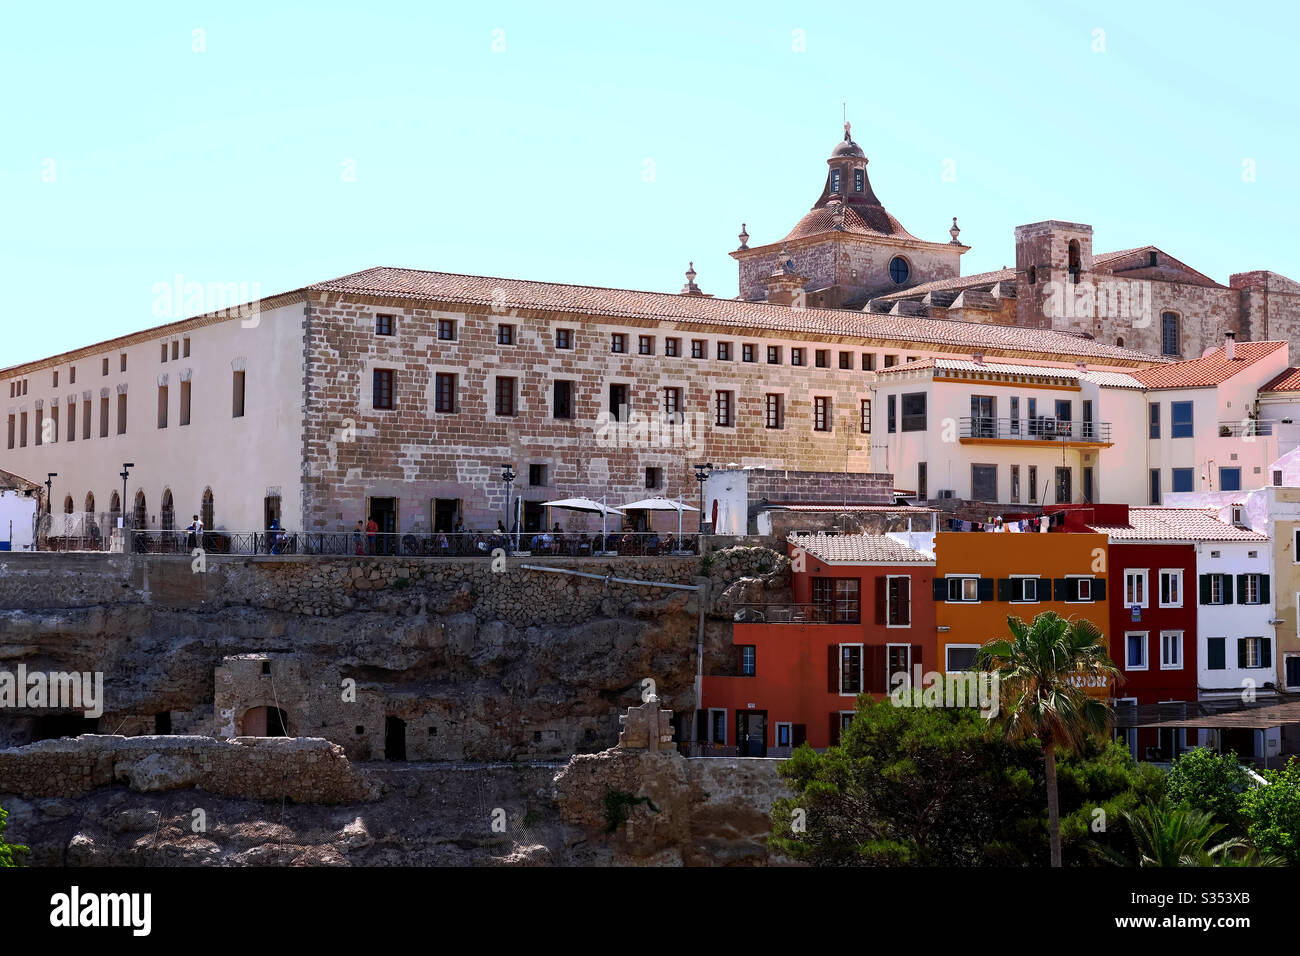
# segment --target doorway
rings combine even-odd
[[[375,544],[375,554],[396,554],[397,510],[397,499],[393,497],[369,497],[367,503],[368,516],[377,524],[380,536]]]
[[[448,499],[438,498],[434,500],[433,521],[433,531],[438,532],[452,533],[460,517],[460,499]]]
[[[406,724],[403,719],[393,716],[387,716],[385,723],[385,759],[389,761],[406,761]]]
[[[287,728],[287,715],[281,708],[269,706],[259,706],[250,709],[245,713],[242,723],[242,736],[257,737],[285,737],[289,736]]]
[[[524,519],[523,531],[530,534],[545,531],[544,520],[544,508],[539,502],[525,501],[523,505],[524,510],[523,521]]]
[[[1072,469],[1068,467],[1056,467],[1055,472],[1056,503],[1069,503],[1072,499]]]
[[[766,742],[767,710],[736,710],[736,739],[738,756],[749,757],[766,757]]]

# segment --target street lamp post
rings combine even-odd
[[[713,467],[712,463],[694,465],[695,476],[699,486],[700,507],[699,512],[699,524],[698,533],[702,536],[703,530],[704,504],[704,491],[705,483]]]
[[[509,464],[504,464],[502,467],[501,479],[505,485],[507,490],[507,498],[506,521],[503,523],[506,530],[507,541],[510,537],[511,499],[512,484],[516,477]],[[515,550],[519,550],[517,540]]]
[[[127,495],[127,481],[129,477],[129,470],[136,465],[133,463],[123,463],[123,471],[119,474],[123,481],[123,489],[121,505],[121,510],[119,514],[119,527],[125,531],[125,514]]]
[[[47,479],[45,483],[47,490],[47,516],[52,514],[52,482],[53,478],[57,477],[59,473],[47,473]]]

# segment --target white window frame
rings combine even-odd
[[[951,668],[948,653],[952,648],[965,649],[973,649],[977,650],[982,646],[978,644],[960,643],[951,643],[944,646],[944,657],[945,673],[957,674],[972,673],[976,671],[962,670],[955,670]]]
[[[1174,629],[1160,631],[1161,653],[1160,670],[1182,670],[1184,666],[1184,652],[1185,634],[1183,630]],[[1177,663],[1165,663],[1165,643],[1166,637],[1177,637]]]
[[[885,684],[887,692],[892,692],[894,686],[892,682],[893,674],[888,672],[890,652],[890,649],[894,647],[901,647],[905,649],[907,653],[907,680],[906,689],[911,690],[912,670],[914,662],[911,657],[911,645],[906,643],[887,643],[885,663],[887,672],[885,676]]]
[[[1011,580],[1029,580],[1034,582],[1035,597],[1031,600],[1023,597],[1023,584],[1021,588],[1022,597],[1018,599],[1014,598],[1008,603],[1017,604],[1031,604],[1042,603],[1038,593],[1038,582],[1040,575],[1036,574],[1010,574]]]
[[[1259,652],[1256,656],[1256,660],[1262,659],[1262,645],[1263,637],[1247,635],[1238,639],[1247,642],[1247,658],[1246,663],[1242,669],[1246,669],[1255,670],[1262,669],[1263,665],[1259,663],[1252,663],[1249,651],[1250,646],[1249,641],[1258,641]]]
[[[1211,600],[1207,606],[1221,606],[1225,603],[1223,599],[1224,578],[1231,580],[1231,576],[1220,572],[1210,572],[1211,582],[1211,592],[1210,596]],[[1213,591],[1217,582],[1220,592],[1218,601],[1215,601]],[[1297,594],[1298,601],[1300,601],[1300,594]]]
[[[849,719],[848,723],[851,723],[852,719],[856,712],[853,710],[839,710],[840,724],[840,732],[841,734],[848,729],[848,727],[844,719],[847,715]]]
[[[974,582],[975,596],[973,599],[962,598],[954,601],[950,596],[945,596],[945,603],[950,604],[975,604],[980,603],[978,595],[979,582],[981,578],[979,574],[955,573],[945,575],[945,581],[950,581],[954,579],[958,579],[964,581],[969,580]],[[951,588],[947,588],[947,595],[951,595]],[[965,587],[963,583],[962,590],[964,593]]]
[[[866,668],[865,655],[865,647],[863,643],[845,642],[838,644],[839,678],[838,682],[839,696],[855,698],[860,694],[865,692],[865,672]],[[844,647],[857,647],[859,651],[859,690],[855,692],[843,692],[844,662],[843,651]]]
[[[910,629],[912,625],[912,613],[911,574],[898,574],[896,575],[886,575],[886,629]],[[897,578],[903,578],[908,579],[908,596],[909,618],[906,624],[897,624],[889,623],[892,616],[892,605],[889,582]]]
[[[1144,671],[1149,670],[1150,649],[1149,644],[1149,631],[1134,631],[1130,630],[1124,632],[1125,671]],[[1139,666],[1133,664],[1129,659],[1129,638],[1133,636],[1140,636],[1143,640],[1143,663]]]
[[[793,722],[774,722],[775,734],[774,739],[775,743],[775,747],[793,747]],[[786,727],[786,733],[787,743],[781,744],[781,729]]]
[[[1124,573],[1124,608],[1130,608],[1135,604],[1143,609],[1149,607],[1150,590],[1149,585],[1149,569],[1135,569],[1125,568]],[[1142,577],[1142,601],[1129,600],[1129,589],[1128,585],[1130,575]]]
[[[728,713],[726,708],[716,708],[710,707],[708,710],[708,725],[707,729],[708,739],[708,743],[726,747],[729,734],[728,721]],[[715,724],[713,715],[720,712],[723,716],[723,741],[715,741],[713,734]]]
[[[1080,597],[1072,601],[1068,600],[1063,603],[1095,603],[1092,598],[1092,583],[1095,579],[1094,575],[1087,575],[1072,574],[1066,575],[1067,579],[1074,579],[1081,583],[1088,582],[1088,590],[1089,596],[1086,598]]]
[[[1184,603],[1183,576],[1183,568],[1162,568],[1158,571],[1160,587],[1160,592],[1157,596],[1158,606],[1162,608],[1182,608]],[[1165,603],[1163,599],[1163,579],[1165,575],[1177,576],[1177,583],[1178,599],[1176,603]]]
[[[1242,602],[1243,606],[1258,606],[1261,604],[1260,597],[1260,580],[1263,575],[1259,572],[1244,572],[1247,579],[1246,594],[1246,600]],[[1251,590],[1251,581],[1252,577],[1254,581],[1253,596],[1254,600],[1251,600],[1252,595]]]

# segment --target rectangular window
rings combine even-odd
[[[1193,402],[1189,401],[1170,402],[1171,427],[1170,428],[1171,438],[1188,438],[1193,437]]]
[[[700,340],[696,339],[691,341],[691,357],[694,359],[702,359],[707,358],[707,344],[705,340]]]
[[[742,346],[742,361],[748,363],[752,363],[756,361],[756,346],[751,343],[744,343]]]
[[[1035,603],[1039,600],[1038,591],[1038,583],[1039,579],[1035,576],[1013,576],[1007,580],[1007,588],[1006,592],[1008,600],[1015,603]]]
[[[445,341],[454,341],[456,338],[456,320],[450,319],[438,319],[438,339]]]
[[[497,344],[501,346],[511,346],[515,345],[515,326],[511,324],[499,324],[497,328]]]
[[[108,437],[109,433],[109,419],[110,415],[109,406],[109,400],[108,396],[101,396],[100,403],[100,437]]]
[[[58,385],[58,377],[59,373],[57,369],[52,371],[52,387],[57,389]]]
[[[1183,631],[1161,631],[1161,660],[1160,669],[1165,670],[1181,670],[1183,666]]]
[[[956,603],[978,603],[980,599],[979,592],[980,577],[976,576],[946,576],[947,595],[946,601]]]
[[[1160,505],[1161,493],[1160,470],[1154,468],[1149,470],[1149,505]]]
[[[179,406],[179,426],[186,426],[190,424],[191,418],[191,381],[184,380],[180,383]]]
[[[106,377],[109,373],[109,359],[106,357],[102,359],[102,375]]]
[[[783,396],[778,393],[768,393],[766,397],[766,427],[770,429],[781,429],[783,425]]]
[[[756,675],[756,646],[752,645],[742,645],[740,649],[741,655],[741,676],[752,677]]]
[[[716,359],[720,361],[731,361],[731,342],[718,342],[716,346]]]
[[[1147,577],[1148,573],[1147,569],[1135,570],[1126,569],[1124,573],[1125,587],[1125,607],[1131,607],[1135,605],[1144,608],[1148,606],[1147,593]]]
[[[792,724],[789,722],[779,722],[775,724],[776,732],[776,747],[781,748],[787,748],[792,746]]]
[[[896,627],[910,627],[910,576],[904,575],[887,576],[886,596],[887,608],[886,621],[889,626]]]
[[[1253,669],[1271,666],[1271,661],[1265,660],[1267,643],[1262,637],[1246,637],[1238,639],[1238,648],[1239,654],[1238,667]]]
[[[674,415],[682,411],[681,388],[677,387],[665,387],[663,390],[664,402],[664,412],[668,415]]]
[[[814,427],[816,431],[829,432],[832,428],[831,398],[824,396],[815,396],[814,401],[815,420]]]
[[[820,609],[819,619],[827,623],[846,624],[860,624],[860,580],[856,578],[837,578],[815,577],[812,580],[812,603]]]
[[[1182,596],[1182,569],[1168,570],[1160,570],[1160,607],[1181,607],[1183,603]]]
[[[8,437],[7,446],[9,450],[15,448],[16,432],[16,415],[10,414],[7,421],[8,427]]]
[[[1220,467],[1219,471],[1220,491],[1237,491],[1241,490],[1241,467]]]
[[[710,739],[713,744],[722,745],[726,745],[726,710],[709,708],[710,726]]]
[[[242,369],[233,373],[232,388],[232,417],[243,417],[245,413],[245,373]]]
[[[27,447],[28,441],[28,413],[24,411],[20,413],[20,417],[19,422],[20,426],[19,431],[19,447]]]
[[[120,372],[125,373],[127,370],[127,353],[120,353]]]
[[[572,419],[574,415],[574,403],[573,398],[574,382],[566,380],[556,380],[553,385],[553,417],[557,419]]]
[[[163,364],[167,361],[168,357],[168,347],[166,341],[161,344],[161,353],[160,360]]]
[[[1268,578],[1257,573],[1237,574],[1237,581],[1238,603],[1250,605],[1265,603],[1266,599],[1262,595],[1261,584]]]
[[[890,394],[887,398],[887,432],[892,434],[896,432],[897,428],[897,410],[896,396]]]
[[[974,670],[980,645],[976,644],[950,644],[945,647],[945,670],[950,673],[958,673]]]
[[[781,346],[767,346],[767,364],[781,364]]]
[[[888,368],[892,367],[898,364],[898,356],[895,354],[885,354],[883,357],[883,367]]]
[[[1028,491],[1028,499],[1029,503],[1036,503],[1038,500],[1037,477],[1037,465],[1029,465],[1027,472],[1027,478],[1029,486]]]
[[[34,420],[34,442],[36,446],[41,446],[44,441],[44,417],[43,408],[37,407]]]
[[[1147,654],[1148,632],[1125,632],[1125,668],[1132,671],[1148,669]]]
[[[997,466],[989,464],[972,464],[971,469],[971,500],[996,501],[998,496]]]
[[[176,360],[179,355],[179,342],[174,340],[171,344],[171,359]]]
[[[1067,600],[1074,601],[1089,602],[1093,601],[1093,579],[1089,577],[1070,577],[1067,586]]]
[[[92,405],[91,400],[87,399],[83,401],[82,412],[82,438],[88,441],[91,437],[92,427]]]
[[[730,427],[734,424],[733,413],[734,393],[730,391],[716,391],[715,396],[715,425],[723,427]]]
[[[1160,437],[1160,403],[1150,403],[1148,407],[1149,413],[1149,439],[1157,439]]]
[[[862,645],[854,644],[840,644],[840,694],[855,695],[861,693],[863,689],[862,676]]]
[[[168,423],[168,386],[159,386],[157,394],[157,428],[166,428]]]
[[[573,333],[571,329],[563,328],[555,329],[555,348],[561,350],[569,350],[573,348]]]
[[[375,314],[375,334],[382,336],[392,336],[394,333],[394,316],[390,314]]]
[[[70,401],[67,407],[68,411],[67,416],[67,441],[75,441],[77,437],[76,426],[76,401]]]
[[[1072,501],[1072,469],[1068,467],[1055,467],[1055,502],[1060,503],[1068,503]]]
[[[626,350],[626,334],[622,333],[611,333],[611,353],[624,353]]]
[[[127,426],[127,397],[126,393],[119,393],[117,397],[117,434],[121,435],[126,434]]]
[[[1020,478],[1020,465],[1010,465],[1010,501],[1013,503],[1019,503],[1021,499]]]
[[[1162,351],[1163,355],[1175,356],[1179,355],[1181,351],[1179,343],[1179,321],[1176,313],[1164,312],[1162,316]]]
[[[498,417],[513,417],[516,413],[516,392],[517,380],[513,377],[497,377],[495,381],[495,412]]]
[[[805,365],[805,352],[804,348],[791,348],[790,353],[790,364],[793,366],[801,366]]]
[[[535,487],[543,487],[547,485],[547,467],[545,464],[529,463],[529,485]]]
[[[928,466],[926,462],[918,462],[917,469],[917,499],[920,501],[928,500]]]
[[[76,366],[69,367],[69,384],[76,384]],[[185,354],[188,355],[188,350]]]
[[[905,432],[914,431],[927,431],[927,397],[925,393],[909,393],[901,395],[901,431]]]
[[[1194,468],[1173,468],[1171,471],[1171,488],[1173,492],[1177,493],[1194,491]]]
[[[818,368],[829,368],[829,350],[823,349],[817,349],[815,352],[815,366]]]
[[[626,421],[628,417],[629,395],[629,387],[625,384],[611,384],[609,388],[609,414],[612,421]]]
[[[1211,637],[1206,639],[1207,659],[1207,670],[1226,670],[1226,639],[1222,637]]]
[[[182,353],[183,357],[190,357],[190,339],[186,336],[182,341]]]
[[[664,355],[670,357],[677,357],[681,355],[681,338],[669,337],[665,339],[665,348]]]
[[[839,368],[842,370],[851,370],[853,366],[853,353],[844,351],[840,351],[839,354]]]
[[[861,358],[861,369],[864,371],[875,371],[875,353],[862,353]]]
[[[647,467],[645,470],[645,487],[648,489],[656,489],[662,487],[663,483],[663,469],[659,467]]]
[[[640,335],[638,338],[638,352],[642,355],[655,355],[654,344],[654,336]]]
[[[1020,401],[1018,397],[1009,397],[1009,413],[1010,417],[1009,426],[1009,430],[1011,434],[1020,434]]]
[[[394,409],[393,383],[393,369],[373,369],[373,384],[372,407],[376,409]]]
[[[860,432],[864,434],[869,434],[871,430],[871,399],[862,399],[860,402]]]
[[[457,376],[453,373],[435,373],[435,412],[449,414],[456,412],[456,392]]]

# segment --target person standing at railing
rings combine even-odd
[[[366,526],[367,544],[367,553],[371,555],[376,554],[376,539],[379,528],[372,514],[368,518]]]
[[[364,529],[362,520],[358,519],[353,532],[353,536],[354,554],[361,555],[364,553],[363,540]]]
[[[187,549],[192,551],[196,547],[198,547],[201,540],[203,525],[197,514],[193,515],[192,522],[186,529],[189,532],[187,540]]]

